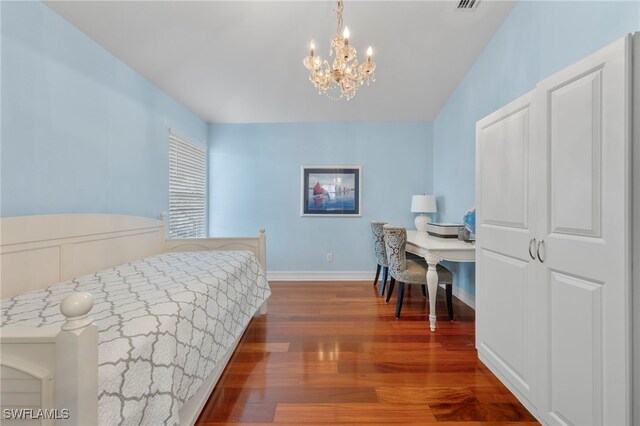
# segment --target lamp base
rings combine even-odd
[[[416,229],[420,232],[427,232],[427,229],[428,225],[431,221],[430,217],[427,215],[423,213],[424,214],[420,214],[415,218],[415,222]]]

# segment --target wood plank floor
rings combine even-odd
[[[478,359],[474,345],[474,311],[456,299],[454,304],[455,320],[448,322],[443,289],[438,292],[438,331],[432,334],[428,329],[426,304],[417,285],[406,295],[401,320],[394,319],[395,295],[387,306],[370,283],[352,282],[311,283],[273,282],[268,315],[253,320],[198,420],[198,425],[241,424],[402,424],[406,425],[436,423],[444,425],[463,421],[465,425],[486,424],[538,424],[535,419]]]

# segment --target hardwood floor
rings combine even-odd
[[[478,359],[474,345],[474,310],[454,299],[455,321],[448,321],[443,288],[438,291],[438,331],[432,334],[428,329],[425,299],[417,285],[406,292],[401,319],[394,319],[395,294],[387,305],[370,283],[351,282],[311,283],[273,282],[268,315],[253,320],[196,424],[211,426],[221,424],[388,424],[421,425],[429,423],[448,424],[464,421],[466,425],[485,424],[538,424],[535,419]]]

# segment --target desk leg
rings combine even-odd
[[[426,277],[429,296],[429,316],[430,328],[433,333],[436,329],[436,304],[438,285],[438,279],[437,266],[439,262],[438,258],[432,255],[427,255],[426,260],[429,268]]]

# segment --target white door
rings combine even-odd
[[[534,194],[531,176],[533,167],[531,154],[535,114],[532,109],[534,97],[533,91],[479,121],[476,126],[476,194],[477,220],[476,267],[477,337],[476,346],[483,362],[503,380],[508,387],[522,398],[524,403],[531,409],[535,406],[535,321],[536,307],[533,292],[536,283],[535,274],[536,263],[529,253],[529,246],[531,241],[531,252],[535,257],[535,246],[532,242],[535,216],[532,202]]]
[[[539,361],[540,395],[537,411],[544,421],[553,424],[588,425],[592,424],[621,425],[630,423],[630,254],[630,110],[629,106],[630,38],[625,37],[538,84],[536,104],[539,130],[538,143],[534,144],[536,191],[536,235],[543,238],[540,247],[540,291]]]

